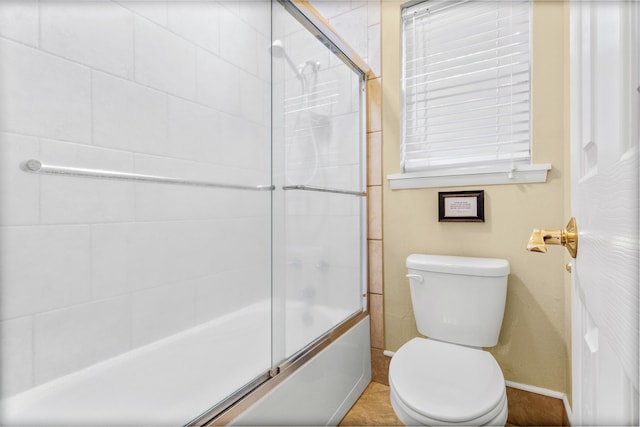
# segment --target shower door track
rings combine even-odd
[[[218,426],[227,425],[240,414],[293,374],[307,362],[343,335],[369,315],[368,311],[362,310],[355,313],[345,320],[275,367],[259,376],[219,404],[186,425],[191,426]]]

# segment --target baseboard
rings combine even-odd
[[[554,398],[562,400],[566,398],[566,394],[561,392],[554,391],[552,390],[530,385],[524,384],[519,383],[511,381],[505,381],[506,385],[513,388]]]
[[[505,381],[506,385],[511,388],[552,398],[557,399],[561,401],[564,408],[565,414],[564,414],[569,424],[569,426],[573,425],[572,414],[571,408],[566,394],[561,392],[556,391],[531,385],[519,383],[511,381]]]
[[[566,394],[564,394],[563,399],[564,408],[568,423],[569,426],[574,426],[575,424],[574,425],[573,415],[570,403],[569,404],[568,398]]]

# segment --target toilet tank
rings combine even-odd
[[[497,344],[503,318],[506,298],[507,280],[510,269],[508,261],[502,259],[413,254],[408,257],[406,263],[409,274],[412,304],[418,331],[425,336],[442,341],[476,347],[491,347]]]

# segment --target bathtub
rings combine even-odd
[[[1,425],[147,425],[178,426],[188,424],[243,385],[250,382],[271,368],[271,301],[263,301],[183,332],[129,352],[10,397],[1,402]],[[325,308],[311,317],[317,320],[306,326],[322,330],[329,327],[320,323],[341,320],[346,313]],[[295,334],[296,328],[288,328],[286,343],[293,343],[285,351],[291,354],[301,342],[301,338]],[[294,302],[288,305],[288,317],[309,316],[299,312],[305,306]],[[368,347],[368,331],[366,341],[358,344],[362,348]],[[322,352],[331,355],[330,349],[335,343]]]

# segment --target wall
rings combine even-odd
[[[0,326],[2,341],[2,396],[11,395],[184,330],[270,295],[270,194],[36,175],[20,171],[17,164],[34,157],[47,163],[252,185],[270,184],[270,5],[265,2],[139,2],[135,1],[61,2],[15,1],[0,4],[0,143],[1,181]]]
[[[505,315],[498,345],[490,349],[500,365],[507,380],[563,392],[568,390],[568,325],[566,321],[567,298],[563,248],[552,248],[544,255],[527,252],[525,247],[533,227],[560,228],[567,223],[565,199],[569,197],[567,182],[569,178],[566,157],[568,153],[567,89],[568,45],[566,34],[568,19],[563,3],[554,1],[535,1],[533,12],[533,163],[552,163],[552,168],[545,184],[502,185],[478,187],[450,188],[446,191],[485,189],[485,223],[438,223],[437,189],[398,190],[392,192],[385,180],[383,187],[385,345],[388,350],[396,350],[409,339],[418,335],[412,310],[405,265],[406,257],[412,253],[421,253],[506,258],[511,264]],[[400,172],[400,6],[404,1],[390,0],[382,2],[382,69],[386,80],[382,89],[383,171],[384,176]]]

